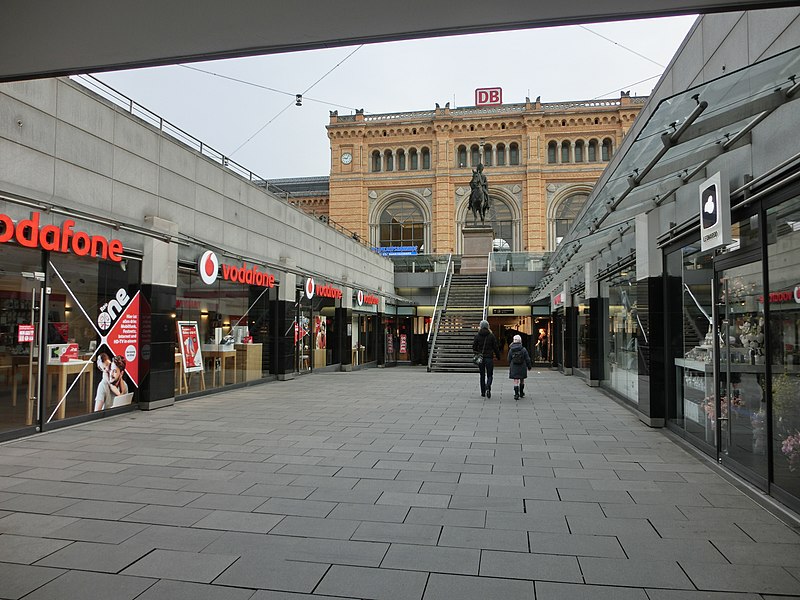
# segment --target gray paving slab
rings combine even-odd
[[[239,555],[228,555],[167,550],[155,550],[127,567],[121,574],[162,579],[171,579],[201,583],[210,583],[239,558]]]
[[[800,581],[791,575],[789,571],[781,567],[760,565],[755,566],[743,565],[713,565],[681,561],[680,565],[697,588],[701,590],[733,592],[748,592],[764,594],[800,594]]]
[[[139,600],[248,600],[254,597],[255,591],[217,585],[207,585],[182,581],[160,580],[136,599]],[[267,600],[268,596],[263,596],[261,600]],[[301,597],[310,600],[309,595]]]
[[[59,569],[6,563],[0,561],[0,581],[2,585],[0,589],[0,597],[11,600],[17,600],[62,575],[66,571]]]
[[[433,573],[430,577],[422,600],[442,600],[446,599],[473,600],[485,600],[491,598],[507,600],[532,600],[534,596],[533,582],[483,577],[478,577],[438,574]]]
[[[69,569],[110,573],[118,573],[150,552],[149,549],[138,546],[132,546],[83,542],[75,542],[43,558],[37,562],[37,566],[45,566]]]
[[[677,563],[673,561],[656,562],[642,560],[637,558],[625,559],[579,557],[578,559],[585,582],[591,584],[630,587],[647,587],[677,589],[696,589],[692,582]],[[709,564],[704,568],[712,568]]]
[[[417,545],[391,544],[380,566],[384,568],[427,572],[478,575],[481,551],[477,549],[470,549],[439,547]]]
[[[541,581],[535,582],[536,600],[653,600],[652,596],[648,596],[646,591],[642,589],[611,586],[599,586],[580,584],[561,583]]]
[[[319,594],[324,595],[341,596],[351,598],[365,598],[377,600],[421,600],[428,577],[427,573],[389,569],[378,569],[362,567],[352,567],[333,565],[314,591]]]
[[[156,580],[143,578],[72,570],[67,572],[25,596],[25,600],[64,600],[68,598],[112,598],[116,600],[132,600],[157,582]]]
[[[263,560],[244,555],[215,579],[214,584],[228,585],[234,587],[243,587],[305,593],[311,593],[331,566],[325,564],[284,560],[274,560],[269,562],[269,568],[265,568]]]

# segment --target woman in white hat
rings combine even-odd
[[[532,362],[527,350],[522,344],[522,340],[520,335],[514,335],[512,344],[510,345],[508,354],[509,370],[509,378],[514,380],[514,399],[517,400],[521,397],[525,397],[524,390],[524,384],[528,370],[532,368]]]

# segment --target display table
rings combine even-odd
[[[261,343],[254,343],[250,344],[235,344],[236,360],[239,368],[242,372],[241,381],[248,381],[257,380],[262,378],[262,365],[263,347]]]
[[[220,359],[220,387],[227,384],[226,372],[228,363],[232,361],[233,383],[236,383],[237,361],[237,353],[233,345],[219,345],[210,344],[202,346],[203,361],[214,361],[211,366],[212,378],[212,387],[217,387],[216,378],[216,360]]]

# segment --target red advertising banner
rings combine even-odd
[[[402,355],[403,354],[407,353],[407,335],[405,334],[400,334],[400,347],[399,351]]]
[[[204,368],[201,350],[198,323],[195,321],[179,321],[177,325],[184,373],[203,371]]]
[[[126,371],[134,385],[138,387],[139,375],[139,334],[140,312],[140,296],[138,291],[135,296],[127,303],[119,317],[105,337],[107,344],[115,356],[123,356],[127,362]]]

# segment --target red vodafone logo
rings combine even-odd
[[[219,268],[219,261],[216,255],[213,251],[205,251],[198,261],[198,271],[203,282],[208,285],[212,285],[217,280]]]
[[[309,277],[306,281],[305,286],[305,292],[307,299],[311,299],[314,297],[316,286],[313,278]]]
[[[359,306],[362,306],[364,302],[364,295],[363,291],[359,290],[357,293],[357,301]]]
[[[800,304],[800,285],[799,285],[794,288],[794,298],[795,302]]]

